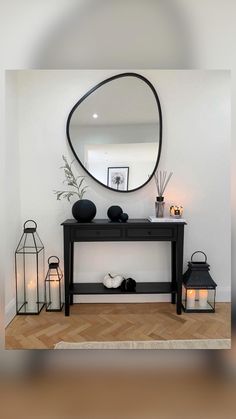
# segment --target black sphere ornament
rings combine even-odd
[[[127,221],[129,217],[127,213],[122,213],[120,216],[120,221],[123,222],[127,222]]]
[[[75,202],[72,208],[72,213],[74,218],[79,222],[90,222],[95,217],[96,213],[96,208],[95,204],[91,201],[86,199],[82,199]]]
[[[123,212],[122,208],[119,206],[113,206],[109,207],[109,208],[107,212],[107,215],[110,220],[116,222],[114,221],[119,221],[120,219],[120,217]]]

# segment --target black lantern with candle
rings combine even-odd
[[[206,313],[215,312],[215,306],[216,284],[209,273],[210,267],[207,261],[207,257],[205,253],[201,251],[197,251],[192,254],[190,263],[188,261],[188,267],[187,271],[183,274],[183,289],[182,302],[183,308],[185,312],[204,312]],[[198,253],[204,254],[205,260],[203,261],[193,261],[193,256]]]
[[[15,264],[16,286],[16,310],[17,314],[39,314],[44,305],[44,246],[37,232],[37,225],[35,221],[31,220],[27,220],[24,224],[23,228],[23,232],[15,253]]]
[[[63,306],[62,302],[61,293],[61,284],[63,276],[62,272],[59,265],[60,261],[57,256],[50,256],[48,259],[48,269],[47,274],[45,280],[45,289],[46,307],[46,311],[61,311]]]

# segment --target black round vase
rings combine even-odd
[[[95,217],[96,213],[96,208],[95,204],[91,201],[86,199],[82,199],[75,202],[72,208],[72,213],[74,218],[79,222],[90,222]]]

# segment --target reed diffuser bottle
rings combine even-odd
[[[155,180],[157,189],[158,195],[156,198],[155,205],[155,216],[158,218],[163,218],[164,216],[165,203],[164,198],[164,192],[170,179],[173,174],[171,171],[169,175],[167,175],[167,171],[157,171],[154,175]]]
[[[155,206],[155,215],[157,218],[164,217],[164,210],[165,206],[164,197],[162,196],[158,196],[156,197]]]

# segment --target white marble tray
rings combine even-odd
[[[186,220],[182,218],[163,217],[157,218],[154,216],[148,216],[148,218],[147,219],[152,222],[170,222],[174,223],[176,222],[181,223],[179,222],[183,223],[186,223]]]

